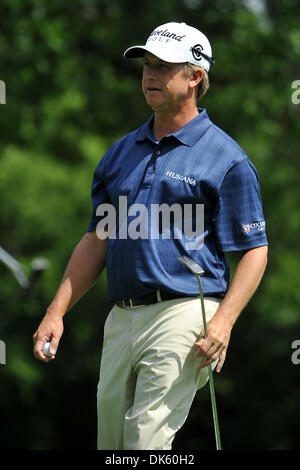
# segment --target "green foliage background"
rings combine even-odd
[[[220,375],[215,377],[222,440],[224,449],[298,449],[299,368],[291,362],[292,342],[300,338],[299,239],[300,226],[299,167],[300,106],[292,103],[292,82],[300,78],[300,2],[296,0],[203,1],[199,0],[50,0],[0,0],[0,79],[5,81],[7,89],[6,105],[0,105],[0,245],[20,261],[29,276],[32,258],[42,256],[49,260],[50,266],[27,300],[22,299],[16,281],[4,265],[0,265],[0,337],[6,344],[6,364],[0,366],[0,449],[96,449],[96,392],[104,323],[111,306],[107,299],[105,273],[65,318],[65,329],[55,361],[47,365],[34,359],[32,352],[32,336],[56,290],[73,249],[85,231],[91,212],[90,189],[94,169],[105,151],[115,140],[144,122],[152,111],[145,104],[140,87],[141,69],[139,62],[123,60],[122,52],[131,45],[141,43],[156,26],[168,21],[183,21],[200,29],[210,38],[217,64],[210,74],[211,88],[201,103],[213,121],[239,142],[259,170],[269,244],[269,262],[263,282],[234,327],[226,362]],[[208,385],[197,395],[187,422],[176,436],[173,449],[214,449],[214,439]],[[233,270],[238,259],[231,255],[230,260]]]

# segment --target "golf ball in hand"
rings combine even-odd
[[[50,357],[51,357],[50,349],[51,343],[52,342],[46,342],[43,347],[43,351],[45,355],[45,356]]]

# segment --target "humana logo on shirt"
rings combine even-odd
[[[178,174],[168,170],[165,175],[177,180],[183,181],[186,183],[190,184],[194,186],[196,185],[196,180],[189,177]]]
[[[135,240],[140,239],[182,239],[187,250],[197,250],[201,249],[204,243],[204,204],[183,204],[175,203],[170,206],[167,203],[146,205],[142,204],[132,204],[129,208],[127,202],[127,196],[119,196],[118,207],[108,203],[100,204],[97,208],[96,215],[102,218],[97,224],[96,233],[99,239],[131,239]]]

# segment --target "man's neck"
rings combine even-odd
[[[156,139],[159,141],[165,136],[169,134],[173,133],[177,131],[184,126],[190,121],[200,114],[196,106],[195,108],[188,110],[182,110],[178,112],[167,113],[155,112],[155,116],[153,126],[153,133]]]

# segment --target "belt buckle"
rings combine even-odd
[[[124,307],[128,306],[127,305],[125,301],[125,299],[120,299],[122,300],[116,303],[118,303],[122,305]],[[129,302],[131,308],[135,308],[135,307],[132,302],[132,301],[131,297],[129,300],[128,298]]]
[[[137,308],[146,306],[146,304],[136,305],[133,304],[133,300],[134,299],[130,298],[128,300],[129,304],[130,305],[126,304],[124,299],[120,299],[122,300],[118,302],[123,306],[127,306],[126,305],[130,306],[130,308]]]
[[[161,297],[161,293],[160,290],[156,290],[156,294],[157,302],[161,302],[162,301]]]
[[[133,305],[132,299],[130,297],[129,299],[130,307],[133,308],[138,308],[142,306],[144,305]]]

